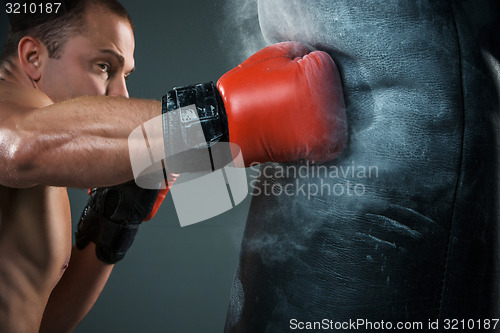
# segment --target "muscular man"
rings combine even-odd
[[[0,65],[0,332],[7,332],[56,332],[72,330],[91,308],[105,284],[115,262],[123,256],[123,247],[110,254],[108,247],[110,230],[115,231],[114,206],[123,206],[123,198],[132,197],[131,202],[136,204],[138,195],[133,185],[94,190],[82,218],[77,235],[77,247],[71,249],[71,238],[69,204],[65,187],[97,188],[126,183],[133,178],[128,151],[127,139],[132,130],[151,118],[170,111],[173,101],[181,106],[186,100],[180,92],[167,95],[164,102],[128,99],[126,79],[134,69],[134,38],[130,19],[123,7],[114,0],[80,0],[67,2],[61,16],[13,20]],[[337,156],[345,144],[345,126],[342,94],[338,75],[334,63],[326,53],[309,51],[299,43],[282,43],[263,50],[220,79],[216,89],[211,85],[193,86],[183,90],[212,96],[203,119],[203,128],[208,142],[222,129],[251,158],[245,162],[286,161],[299,159],[330,160]],[[136,207],[135,222],[149,215],[151,202],[149,197],[144,207]],[[287,132],[274,131],[278,122]],[[329,82],[326,90],[321,88],[324,82]],[[120,200],[110,200],[118,193]]]
[[[3,56],[0,72],[0,185],[0,331],[33,332],[39,329],[50,332],[71,330],[84,316],[98,297],[113,267],[97,259],[93,243],[81,251],[71,247],[71,229],[69,203],[65,188],[56,186],[94,187],[118,184],[132,179],[127,150],[127,138],[131,130],[146,120],[160,114],[160,101],[127,100],[126,78],[134,69],[134,38],[130,19],[124,9],[115,1],[80,1],[70,16],[28,29],[29,35],[23,35],[27,30],[11,31]]]

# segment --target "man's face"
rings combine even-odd
[[[118,96],[129,97],[126,85],[126,78],[134,70],[134,61],[133,54],[135,45],[133,32],[128,20],[111,13],[99,7],[94,7],[87,10],[85,31],[80,35],[70,37],[63,47],[63,52],[59,59],[47,59],[40,79],[37,86],[54,101],[60,101],[81,96],[97,95]]]

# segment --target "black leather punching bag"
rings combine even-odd
[[[343,85],[349,129],[349,145],[340,158],[324,165],[268,164],[261,166],[259,178],[253,180],[255,191],[244,235],[239,266],[235,275],[225,332],[286,332],[303,323],[324,320],[339,323],[363,319],[371,323],[389,322],[395,326],[399,322],[423,322],[422,332],[438,319],[440,330],[453,319],[460,328],[468,324],[477,329],[489,319],[499,318],[500,262],[500,27],[500,2],[493,0],[418,0],[414,1],[360,0],[263,0],[258,3],[259,19],[263,35],[268,43],[290,40],[299,41],[329,53],[339,67]],[[367,326],[357,331],[375,330]]]

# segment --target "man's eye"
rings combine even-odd
[[[105,73],[109,72],[110,68],[111,67],[107,64],[97,64],[98,68],[103,72],[107,72]]]

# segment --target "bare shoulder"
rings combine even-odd
[[[4,81],[0,81],[0,121],[13,115],[20,114],[51,105],[53,103],[49,97],[39,90],[14,83]]]

